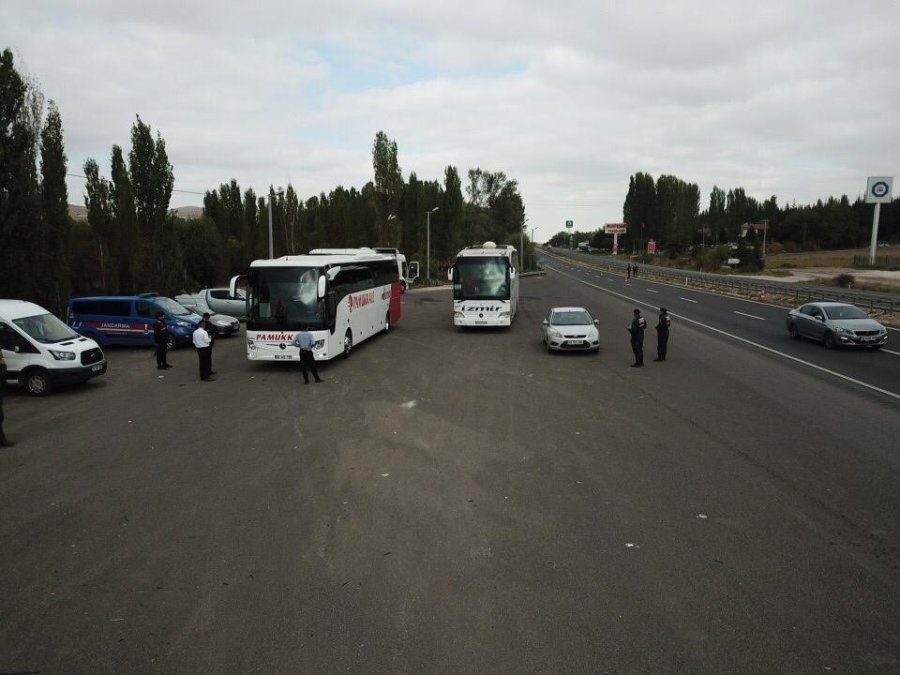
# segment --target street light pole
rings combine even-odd
[[[434,207],[434,208],[426,212],[427,222],[426,238],[427,242],[426,265],[426,278],[430,280],[431,279],[430,272],[430,215],[440,209],[438,207]]]
[[[268,196],[268,235],[269,255],[269,259],[274,259],[273,234],[272,207],[272,198],[277,195],[282,195],[283,191],[279,191],[274,193],[270,192]]]

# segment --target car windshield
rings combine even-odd
[[[13,323],[38,342],[46,344],[50,344],[78,338],[78,334],[67,325],[50,313],[13,320]]]
[[[593,323],[590,316],[585,310],[568,310],[554,312],[551,321],[552,325],[585,325]]]
[[[155,299],[155,303],[164,311],[174,316],[187,316],[193,314],[193,312],[172,299],[163,297],[159,297]]]
[[[834,320],[861,319],[865,319],[869,318],[865,312],[858,308],[852,305],[840,305],[838,306],[829,306],[823,309],[827,318]]]

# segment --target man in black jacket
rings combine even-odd
[[[164,313],[158,312],[156,316],[156,321],[154,325],[154,336],[156,359],[158,369],[165,369],[173,367],[167,363],[167,355],[169,336],[168,329]]]
[[[634,309],[634,317],[628,329],[631,335],[631,345],[635,359],[635,363],[631,364],[634,367],[643,367],[643,346],[644,332],[646,328],[646,320],[642,317],[639,309]]]
[[[671,324],[671,320],[665,307],[661,307],[656,328],[658,340],[657,349],[657,357],[654,361],[665,361],[667,352],[667,344],[669,336],[669,328]]]

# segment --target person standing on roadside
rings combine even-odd
[[[643,367],[643,348],[644,332],[646,328],[646,320],[642,317],[639,309],[634,309],[634,317],[628,329],[631,335],[631,347],[636,361],[630,367]]]
[[[667,344],[669,336],[669,328],[671,324],[671,320],[665,307],[661,307],[656,327],[657,335],[657,357],[654,361],[665,361],[667,352]]]
[[[198,355],[200,377],[201,381],[210,381],[214,379],[211,374],[211,341],[209,333],[209,325],[207,319],[201,319],[200,323],[193,333],[192,340]]]
[[[632,270],[634,279],[638,277],[638,268],[637,264],[634,264]]]
[[[628,264],[626,268],[626,283],[630,283],[632,268],[631,263],[628,263]]]
[[[313,339],[307,325],[303,324],[301,328],[292,341],[292,345],[299,348],[300,364],[305,384],[309,383],[309,370],[313,374],[316,384],[323,381],[319,376],[316,366],[313,350]]]
[[[167,369],[173,367],[167,361],[167,356],[169,337],[168,327],[163,312],[157,312],[156,317],[156,321],[153,328],[154,336],[156,360],[158,369]]]
[[[6,386],[6,381],[7,365],[0,350],[0,447],[11,447],[15,444],[6,437],[3,428],[4,417],[3,408],[3,402]]]

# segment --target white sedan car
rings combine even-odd
[[[594,319],[587,310],[581,307],[556,307],[550,309],[542,324],[541,332],[542,336],[542,342],[546,345],[548,352],[559,351],[590,351],[595,353],[599,351],[599,343],[598,320]]]

